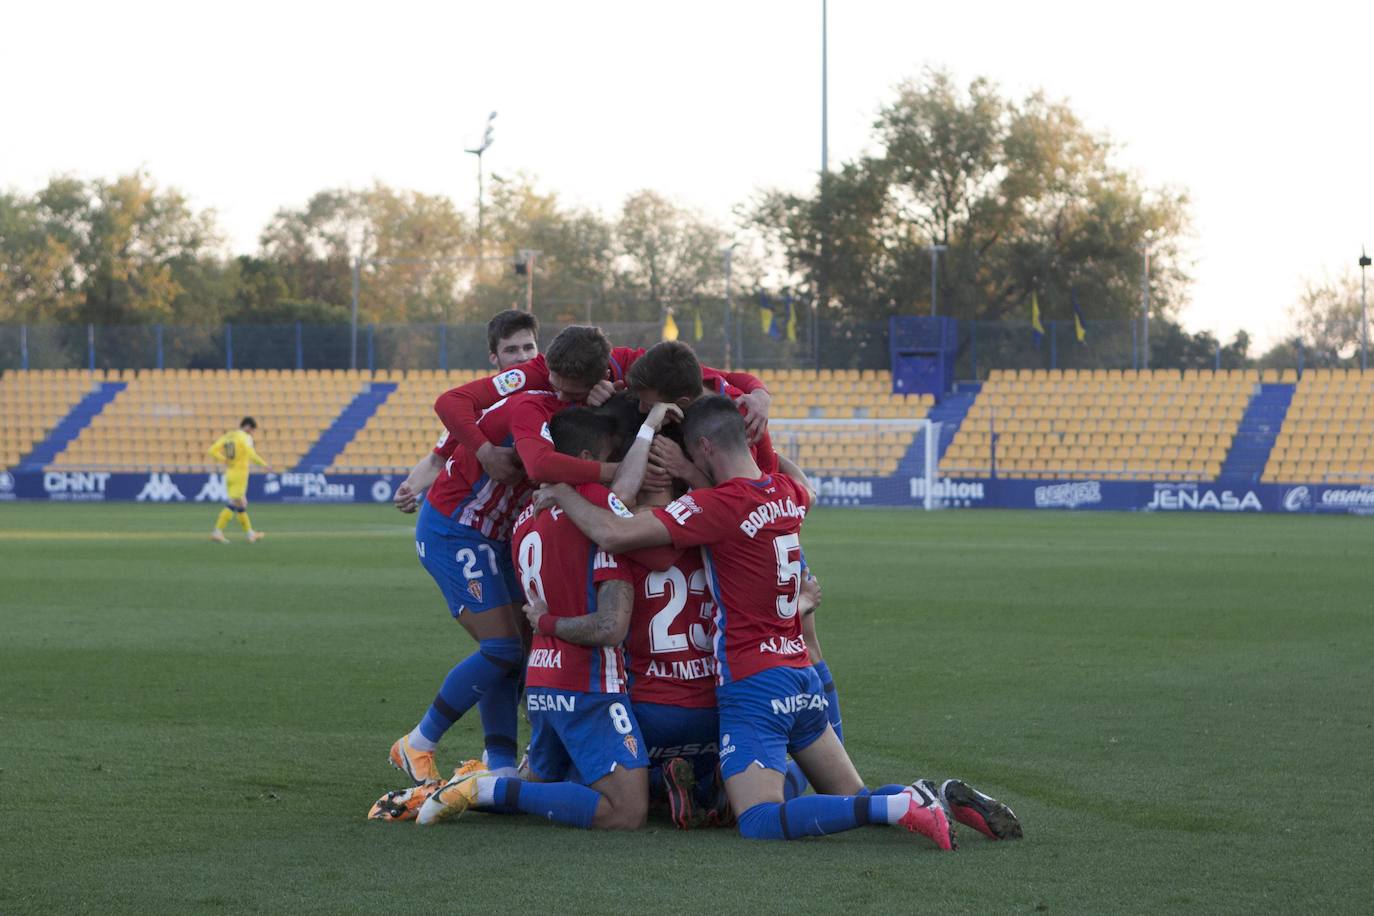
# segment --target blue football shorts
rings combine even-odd
[[[421,564],[436,582],[454,618],[465,610],[478,614],[500,606],[523,603],[523,594],[518,583],[509,543],[487,538],[473,528],[455,523],[441,515],[428,504],[423,503],[416,524],[416,549]]]
[[[788,755],[804,749],[821,737],[829,726],[826,710],[828,703],[814,669],[808,666],[803,668],[781,667],[770,668],[717,688],[720,733],[719,746],[722,776],[727,779],[756,764],[786,774]]]
[[[714,770],[717,762],[718,716],[716,707],[696,708],[653,703],[633,703],[633,711],[647,746],[650,765],[657,766],[677,757],[690,760],[699,778]]]
[[[627,694],[590,693],[532,686],[526,693],[526,706],[532,731],[528,751],[530,772],[541,782],[569,780],[591,785],[617,768],[632,769],[647,767],[649,762],[646,747]]]

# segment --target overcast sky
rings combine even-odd
[[[477,196],[474,160],[461,149],[478,141],[488,111],[500,112],[486,166],[500,173],[527,172],[571,202],[612,213],[629,192],[652,187],[719,220],[761,187],[807,188],[820,164],[820,1],[804,0],[472,3],[160,3],[131,0],[123,3],[8,3],[0,49],[0,85],[6,86],[0,186],[31,193],[55,173],[104,178],[141,167],[217,213],[234,252],[249,252],[276,207],[298,206],[319,189],[373,182],[450,195],[469,207]],[[1365,4],[1325,2],[1278,6],[1162,2],[1149,5],[1059,2],[931,3],[830,0],[830,145],[832,165],[867,149],[874,117],[897,83],[929,66],[950,68],[962,82],[986,74],[1016,98],[1037,87],[1068,101],[1090,127],[1121,143],[1117,161],[1151,184],[1184,187],[1193,199],[1192,300],[1183,313],[1185,325],[1225,335],[1245,326],[1266,342],[1281,334],[1304,280],[1353,269],[1362,241],[1374,247],[1374,119],[1370,110],[1374,23]]]

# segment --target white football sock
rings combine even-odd
[[[418,724],[407,737],[407,742],[409,746],[419,751],[426,752],[432,752],[438,747],[436,743],[426,738],[421,731],[420,727]]]
[[[910,797],[905,792],[882,797],[887,799],[887,807],[886,822],[891,825],[896,825],[909,809]]]
[[[477,807],[489,807],[495,804],[494,794],[496,781],[498,777],[484,776],[476,778],[476,785],[477,789],[476,800]]]

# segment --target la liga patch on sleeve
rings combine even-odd
[[[612,493],[608,495],[608,506],[613,513],[622,518],[632,518],[633,514],[625,505],[616,494]]]
[[[526,380],[525,372],[519,369],[511,369],[495,377],[494,384],[499,394],[505,396],[520,390],[525,386]]]

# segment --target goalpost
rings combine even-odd
[[[856,505],[880,487],[893,494],[902,493],[928,511],[942,506],[938,483],[940,423],[923,418],[872,419],[866,418],[817,418],[797,419],[773,418],[768,423],[775,449],[799,465],[815,482],[824,497],[842,497],[852,488]]]

